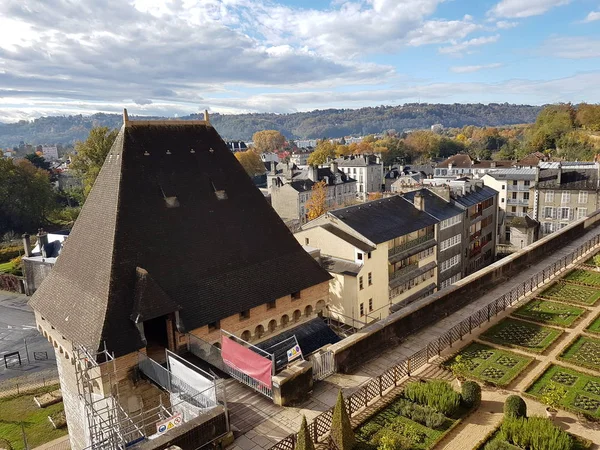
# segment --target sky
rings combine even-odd
[[[178,116],[207,110],[220,113],[265,112],[285,113],[332,108],[351,108],[419,102],[436,103],[511,103],[600,102],[600,0],[184,0],[0,0],[0,122],[11,122],[45,116],[129,111],[130,115]]]

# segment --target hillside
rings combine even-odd
[[[391,129],[399,131],[424,128],[439,123],[447,127],[461,127],[466,125],[485,126],[495,126],[534,122],[541,106],[505,104],[408,104],[400,106],[385,106],[356,109],[334,109],[288,114],[261,113],[228,115],[215,114],[211,115],[211,122],[224,138],[236,140],[250,140],[254,132],[266,129],[275,129],[281,131],[287,138],[298,139],[333,137],[379,133]],[[12,147],[18,145],[20,141],[33,144],[70,144],[86,138],[90,129],[94,126],[120,127],[122,123],[122,115],[98,113],[91,116],[53,116],[7,124],[0,124],[0,147]],[[199,115],[190,115],[179,119],[197,119]]]

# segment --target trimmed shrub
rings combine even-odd
[[[359,429],[357,433],[360,438],[365,441],[370,441],[372,437],[381,431],[382,427],[380,424],[373,422],[369,422],[361,427]]]
[[[378,450],[408,450],[412,448],[412,442],[407,438],[401,434],[392,430],[388,429],[382,431],[377,437],[376,442],[372,442],[378,445]]]
[[[527,407],[525,402],[520,396],[516,395],[509,395],[504,404],[504,416],[508,418],[522,418],[527,416]]]
[[[9,247],[0,247],[0,263],[5,263],[23,254],[24,250],[22,246],[11,246]]]
[[[461,397],[463,404],[469,408],[471,408],[479,405],[481,401],[481,388],[479,384],[471,380],[467,380],[462,383],[461,393]]]
[[[502,424],[499,435],[500,439],[521,448],[533,450],[573,450],[575,443],[571,436],[564,431],[554,425],[549,419],[541,417],[519,418],[505,417]]]
[[[296,450],[315,450],[314,444],[310,436],[306,419],[307,418],[303,415],[301,426],[297,436]]]
[[[444,425],[446,418],[443,414],[428,406],[422,406],[405,399],[399,399],[392,405],[391,409],[397,414],[406,417],[431,429],[439,429]]]
[[[508,443],[498,439],[496,439],[492,441],[485,445],[484,450],[514,450],[514,446]]]
[[[404,392],[405,397],[423,406],[428,406],[448,417],[454,416],[458,410],[460,403],[460,395],[452,389],[448,382],[437,380],[433,380],[424,383],[420,382],[413,382],[406,385]]]
[[[13,450],[13,448],[11,444],[7,439],[1,438],[0,439],[0,449],[5,450]]]
[[[341,390],[338,393],[337,401],[333,413],[331,431],[330,436],[337,446],[339,450],[351,450],[355,444],[355,438],[348,413],[347,412],[345,402]]]

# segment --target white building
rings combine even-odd
[[[369,193],[381,192],[383,183],[383,166],[379,157],[369,156],[353,156],[346,158],[340,158],[336,160],[338,164],[339,169],[350,177],[357,181],[357,196],[363,200],[366,200]]]
[[[42,146],[42,150],[43,156],[47,161],[56,160],[59,158],[57,146]]]

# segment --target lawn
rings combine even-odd
[[[533,358],[519,355],[509,351],[494,348],[481,343],[473,342],[443,364],[448,367],[452,365],[456,356],[461,354],[469,369],[462,373],[465,377],[487,382],[499,386],[506,386],[520,374],[533,360]]]
[[[490,342],[510,347],[518,348],[529,352],[538,353],[544,352],[562,333],[560,330],[533,323],[507,318],[493,326],[480,335],[480,339]]]
[[[591,337],[580,335],[563,351],[559,358],[573,364],[597,370],[600,370],[600,340]]]
[[[570,327],[586,310],[582,308],[541,299],[534,299],[522,306],[512,313],[513,316],[544,324],[565,327]],[[600,331],[600,322],[599,324],[599,333]]]
[[[600,315],[598,315],[594,320],[586,329],[587,332],[593,333],[600,334]]]
[[[600,286],[600,272],[584,270],[580,269],[575,269],[562,278],[565,280],[593,286]]]
[[[57,386],[52,386],[40,390],[33,393],[0,399],[0,437],[8,440],[12,445],[15,450],[19,450],[24,449],[21,427],[21,423],[23,423],[30,448],[38,446],[42,444],[58,438],[67,434],[67,428],[57,430],[52,427],[47,417],[64,409],[62,402],[45,408],[38,408],[33,400],[33,396],[42,393],[51,391],[57,388]]]
[[[563,398],[560,404],[565,409],[588,414],[600,419],[600,377],[592,376],[564,367],[556,365],[551,365],[526,391],[528,394],[539,398],[543,393],[545,386],[552,381],[561,385],[567,390],[567,394]]]
[[[557,300],[569,303],[573,303],[589,305],[594,305],[600,298],[600,290],[592,287],[566,283],[564,282],[559,282],[552,285],[541,293],[539,296],[543,298]]]

